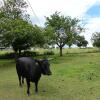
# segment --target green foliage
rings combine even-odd
[[[3,6],[1,6],[0,11],[0,12],[3,16],[4,17],[10,19],[23,18],[23,16],[25,20],[26,18],[27,20],[28,16],[25,12],[26,10],[24,9],[28,7],[27,3],[23,0],[3,0]]]
[[[47,34],[49,31],[49,36],[52,42],[50,43],[57,44],[60,49],[60,56],[62,56],[62,48],[66,45],[64,44],[68,44],[70,46],[74,43],[75,39],[75,34],[76,34],[82,31],[82,29],[80,25],[79,24],[80,20],[76,18],[71,18],[70,16],[66,16],[66,17],[62,15],[61,16],[59,12],[55,12],[54,14],[49,17],[46,17],[46,23],[45,23],[47,30],[49,26],[49,30],[46,31],[48,31]],[[50,31],[51,29],[51,33]]]
[[[25,51],[23,52],[19,55],[16,56],[20,57],[35,57],[40,55],[38,52],[34,51]],[[5,52],[7,53],[0,54],[0,59],[14,59],[15,57],[15,53],[13,52]]]
[[[0,44],[5,47],[9,47],[12,46],[15,52],[17,52],[21,53],[22,50],[25,50],[31,47],[32,46],[43,46],[43,45],[45,41],[43,32],[45,31],[41,28],[35,25],[33,26],[29,19],[29,18],[28,14],[25,13],[25,9],[27,6],[26,2],[22,0],[8,0],[4,2],[4,6],[0,8],[0,40],[1,38]]]
[[[54,45],[55,43],[55,33],[54,35],[55,31],[53,28],[54,27],[49,26],[44,29],[45,30],[44,33],[45,41],[46,45]]]
[[[82,45],[83,47],[87,47],[88,42],[89,41],[85,40],[83,42],[82,40]]]
[[[87,47],[88,41],[86,41],[84,36],[77,35],[76,40],[76,45],[79,47]]]
[[[36,25],[34,25],[33,30],[33,34],[34,32],[33,36],[34,36],[33,40],[34,42],[34,46],[43,47],[45,43],[46,40],[44,34],[44,29],[40,27],[39,27]]]
[[[76,38],[76,34],[74,34],[70,33],[69,35],[68,33],[67,44],[69,47],[70,48],[74,43],[75,45]]]
[[[0,23],[2,27],[1,37],[2,37],[1,41],[3,45],[7,47],[12,46],[14,50],[14,51],[23,50],[27,49],[28,48],[34,44],[35,44],[34,41],[35,37],[34,33],[35,34],[33,30],[33,26],[29,23],[21,19],[10,20],[6,19],[8,20],[4,20],[4,22]]]
[[[59,31],[60,29],[65,27],[66,19],[64,16],[60,16],[58,12],[55,12],[53,15],[50,16],[50,18],[49,17],[46,17],[46,23],[45,23],[47,28],[49,27],[49,29],[51,28],[51,32],[50,32],[50,30],[48,32],[49,32],[49,37],[51,37],[55,43],[55,44],[57,44],[59,47],[63,47],[65,44],[64,43],[66,41],[67,37],[59,33]],[[64,31],[65,31],[65,28]],[[53,31],[52,30],[53,30]],[[51,34],[50,34],[51,33]],[[65,33],[64,33],[65,34]],[[53,35],[54,34],[54,35]],[[61,35],[62,35],[62,36]],[[52,37],[53,36],[53,37]]]
[[[15,58],[15,53],[11,52],[12,53],[8,53],[0,54],[0,59],[11,59]]]
[[[0,41],[2,45],[7,47],[12,46],[15,52],[16,51],[17,53],[18,49],[20,52],[20,50],[28,48],[31,45],[29,44],[33,41],[30,42],[32,35],[31,36],[29,35],[33,33],[31,33],[32,31],[32,25],[28,22],[28,18],[26,18],[26,15],[28,14],[25,14],[23,9],[27,7],[27,5],[25,1],[21,0],[4,0],[4,4],[5,5],[1,6],[0,11],[0,35],[1,41]],[[27,39],[31,38],[30,39],[30,40]]]
[[[53,55],[56,54],[52,51],[46,51],[45,50],[44,55]]]
[[[63,27],[64,29],[66,22],[65,20],[67,19],[63,16],[58,15],[61,14],[59,12],[55,12],[54,14],[49,17],[46,17],[46,21],[45,25],[48,26],[52,26],[53,27],[55,31]]]
[[[35,57],[39,55],[39,53],[35,51],[25,51],[21,53],[22,54],[18,56],[24,57],[22,56],[26,57],[24,56],[29,57]]]
[[[94,32],[96,33],[93,33],[91,40],[92,40],[93,46],[98,47],[99,49],[100,45],[100,33],[98,32]]]

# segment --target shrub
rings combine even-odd
[[[39,53],[37,52],[27,51],[22,52],[20,55],[16,55],[19,57],[34,57],[39,55]],[[15,53],[13,51],[12,53],[8,53],[2,54],[0,55],[0,59],[10,59],[15,58]]]
[[[20,56],[22,57],[22,56],[26,57],[24,56],[29,57],[32,56],[30,57],[38,56],[40,54],[37,52],[29,51],[25,51],[23,52],[22,52]]]
[[[0,59],[8,59],[15,58],[15,53],[13,51],[12,53],[8,53],[2,54],[0,55]]]
[[[44,55],[54,55],[54,52],[52,51],[48,51],[44,52]]]

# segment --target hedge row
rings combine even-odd
[[[41,54],[38,52],[29,51],[25,51],[23,52],[19,55],[17,56],[20,57],[33,57],[47,55],[54,55],[54,52],[52,51],[47,51],[42,54]],[[2,54],[0,55],[0,59],[10,59],[15,58],[15,53],[13,51],[12,53],[8,53]]]

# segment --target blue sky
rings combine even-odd
[[[100,17],[100,5],[98,5],[94,4],[89,10],[87,10],[86,14],[87,14],[92,17]]]
[[[84,15],[86,19],[87,24],[86,24],[85,28],[88,30],[84,31],[86,32],[81,34],[84,35],[87,40],[88,40],[89,44],[88,46],[92,46],[91,41],[91,39],[92,33],[96,32],[100,32],[100,1],[98,0],[86,11],[86,13]]]

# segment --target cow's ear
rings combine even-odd
[[[35,62],[40,65],[41,65],[41,62],[43,61],[35,59]]]

